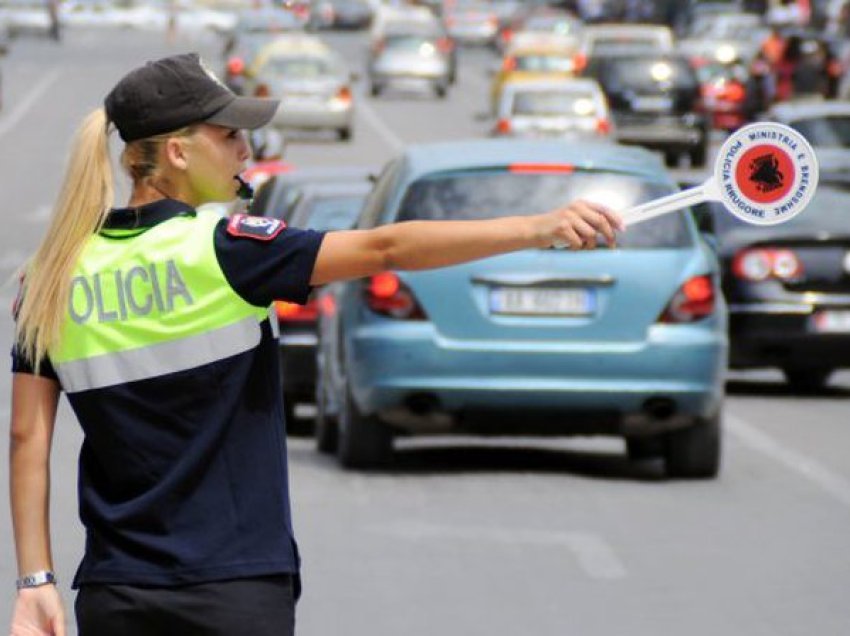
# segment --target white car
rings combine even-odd
[[[813,147],[819,164],[821,181],[839,181],[850,184],[850,101],[809,99],[780,103],[773,106],[766,115],[766,119],[788,125],[797,130],[808,140]]]
[[[527,137],[573,137],[610,139],[613,131],[607,101],[601,88],[595,80],[582,78],[508,82],[503,88],[497,110],[497,120],[493,133],[498,136]]]

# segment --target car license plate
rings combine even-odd
[[[821,333],[850,333],[850,310],[828,310],[815,313],[812,319],[814,331]]]
[[[591,290],[581,288],[569,289],[499,287],[490,289],[490,311],[494,314],[520,315],[563,316],[583,316],[592,314],[595,308],[594,297]]]
[[[672,99],[667,97],[646,96],[648,97],[634,97],[631,102],[633,110],[640,112],[661,112],[670,110],[672,106]]]

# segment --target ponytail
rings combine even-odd
[[[104,109],[100,108],[88,114],[76,134],[62,187],[46,234],[35,254],[25,268],[20,305],[17,309],[16,341],[20,351],[37,369],[50,348],[58,343],[70,296],[71,277],[81,252],[89,238],[101,228],[107,213],[114,203],[114,186],[107,127],[108,122]]]

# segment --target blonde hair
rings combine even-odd
[[[70,159],[47,232],[36,252],[25,266],[16,323],[16,341],[20,352],[37,370],[50,349],[59,342],[69,301],[72,275],[81,253],[89,238],[101,229],[108,212],[114,203],[114,177],[109,148],[109,123],[104,108],[98,108],[87,116],[77,131],[72,146]],[[178,131],[130,142],[125,147],[121,157],[122,166],[135,183],[158,176],[160,148],[167,138],[191,134],[193,126]]]

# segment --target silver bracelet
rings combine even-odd
[[[54,572],[46,570],[42,570],[29,574],[23,576],[16,580],[16,587],[18,590],[26,588],[33,588],[48,584],[56,584],[57,580]]]

